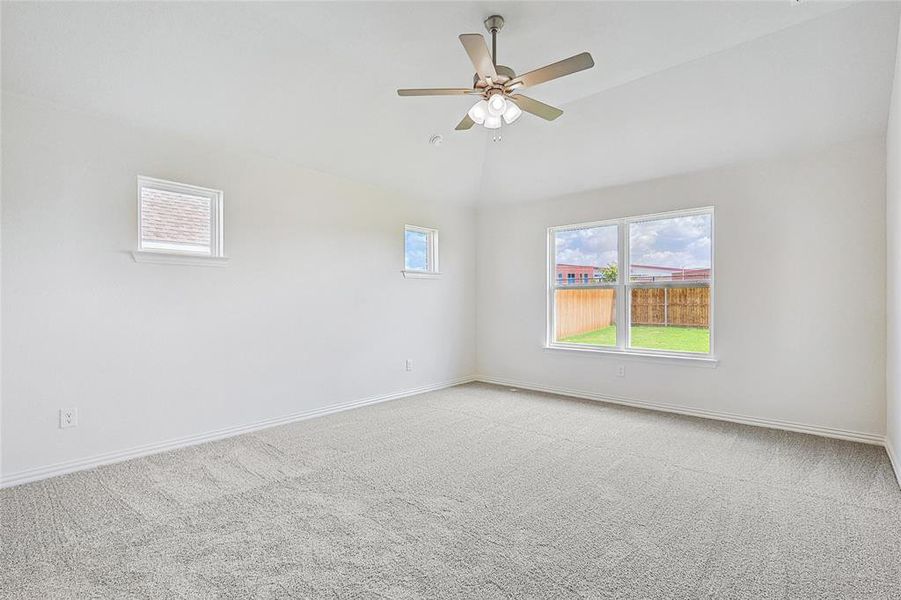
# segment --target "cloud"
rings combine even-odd
[[[681,268],[702,268],[711,266],[711,215],[696,215],[632,223],[629,227],[631,263]],[[613,225],[555,232],[556,263],[596,266],[602,266],[617,262],[617,227]]]
[[[711,266],[711,215],[692,216],[663,219],[633,223],[630,226],[630,250],[632,263],[681,268],[702,268]]]
[[[603,266],[611,263],[616,263],[618,251],[617,229],[614,225],[574,230],[560,231],[555,234],[556,258],[557,263],[593,266]]]

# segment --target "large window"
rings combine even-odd
[[[548,338],[550,346],[613,351],[688,355],[711,355],[713,259],[713,209],[707,208],[553,228],[549,229],[549,312]]]

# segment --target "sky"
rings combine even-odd
[[[405,231],[405,270],[428,270],[427,249],[427,242],[428,234],[422,232],[410,231]]]
[[[711,266],[711,215],[688,216],[631,223],[629,229],[631,263],[636,264],[683,268],[702,268]],[[556,263],[601,266],[617,262],[617,225],[556,232]]]
[[[603,266],[617,262],[617,225],[599,227],[556,232],[556,262],[565,264]]]

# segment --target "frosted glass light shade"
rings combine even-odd
[[[508,125],[511,124],[519,118],[522,114],[522,110],[512,101],[508,101],[506,110],[503,114],[503,119]]]
[[[484,127],[488,129],[497,129],[501,127],[501,117],[499,116],[489,114],[486,118],[484,122]]]
[[[494,94],[488,101],[488,114],[495,116],[500,116],[504,114],[507,109],[508,103],[502,94]]]
[[[468,112],[468,116],[477,124],[482,125],[489,114],[488,107],[488,102],[484,100],[481,100],[474,105],[473,105]]]

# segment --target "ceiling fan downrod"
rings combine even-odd
[[[495,67],[497,67],[497,33],[503,28],[504,20],[500,15],[493,15],[484,20],[484,25],[491,35],[492,41],[492,61]]]
[[[502,16],[498,15],[492,15],[485,20],[484,24],[487,30],[491,35],[491,54],[492,62],[496,70],[498,66],[497,55],[497,33],[503,28],[504,20]],[[492,142],[501,142],[501,127],[492,130]]]

